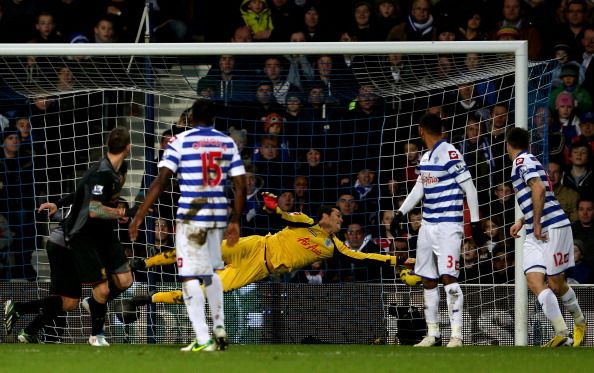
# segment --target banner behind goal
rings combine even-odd
[[[115,126],[126,126],[132,133],[133,148],[122,203],[139,203],[156,173],[156,163],[168,137],[187,129],[188,109],[196,97],[210,97],[217,104],[216,128],[231,135],[239,145],[248,171],[249,197],[242,223],[242,235],[262,234],[281,229],[261,211],[259,192],[272,191],[281,195],[281,207],[314,216],[321,204],[339,205],[345,221],[341,238],[351,242],[353,249],[364,242],[367,249],[414,258],[420,209],[412,212],[395,237],[386,229],[392,213],[414,185],[416,163],[424,149],[418,137],[417,122],[428,111],[442,116],[447,139],[462,151],[478,189],[485,233],[484,242],[466,242],[462,263],[463,283],[481,285],[468,288],[466,296],[480,301],[468,302],[467,343],[491,343],[474,316],[490,311],[507,313],[516,327],[515,344],[527,343],[526,312],[515,313],[519,306],[527,310],[525,286],[514,270],[520,259],[506,228],[515,220],[508,165],[501,133],[513,125],[531,129],[534,154],[546,156],[546,127],[540,116],[547,110],[551,65],[544,63],[528,66],[524,42],[446,43],[295,43],[240,45],[226,44],[68,45],[2,46],[0,75],[7,86],[23,97],[25,104],[13,112],[11,120],[28,119],[32,134],[22,139],[19,155],[29,165],[12,171],[20,177],[4,188],[2,214],[14,234],[6,243],[2,275],[9,280],[34,276],[38,282],[49,281],[43,239],[58,221],[50,221],[42,214],[22,214],[45,200],[53,201],[74,190],[77,180],[104,152],[105,135]],[[397,275],[377,272],[329,260],[306,270],[271,279],[275,281],[310,283],[317,281],[332,283],[364,282],[381,284],[383,318],[395,307],[419,306],[420,287],[393,289],[400,281]],[[145,257],[174,247],[177,184],[174,178],[144,226],[142,241],[129,244],[125,224],[118,227],[129,257]],[[166,287],[177,288],[174,265],[136,273],[136,284],[123,297]],[[140,317],[149,325],[147,339],[155,342],[153,312],[162,313],[164,308],[142,308]],[[180,326],[182,342],[192,338],[188,323]],[[249,314],[251,319],[267,320],[265,310]],[[45,286],[39,286],[39,296],[48,294]],[[356,234],[359,227],[364,233],[360,240]],[[67,326],[63,332],[67,341],[69,333]]]

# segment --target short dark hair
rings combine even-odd
[[[424,115],[421,119],[419,125],[423,130],[433,135],[442,135],[442,120],[438,115],[429,113]]]
[[[513,148],[523,150],[528,149],[529,146],[530,136],[529,132],[526,130],[518,127],[514,127],[507,132],[506,139],[507,143]]]
[[[130,138],[130,134],[127,128],[123,127],[117,127],[113,129],[109,134],[107,144],[108,152],[114,154],[118,154],[122,153],[131,142]]]
[[[197,124],[205,124],[209,125],[213,123],[215,115],[214,105],[212,101],[208,99],[202,98],[198,98],[193,104],[191,108],[191,119],[192,123]]]
[[[337,206],[323,205],[318,209],[318,212],[317,217],[318,221],[322,219],[323,214],[329,215],[330,216],[333,210],[336,209],[338,210]]]

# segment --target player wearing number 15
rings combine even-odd
[[[555,347],[572,344],[568,329],[562,315],[555,295],[560,297],[565,307],[574,317],[573,347],[577,347],[582,343],[586,329],[586,323],[574,291],[567,284],[564,273],[568,269],[574,266],[573,238],[570,223],[554,195],[552,186],[543,167],[534,155],[527,152],[529,145],[529,132],[519,128],[514,128],[507,133],[507,151],[512,163],[512,181],[518,203],[524,216],[511,227],[510,232],[513,237],[517,238],[522,226],[526,226],[526,236],[524,244],[524,260],[523,267],[528,286],[538,299],[545,315],[552,324],[556,335],[544,346]]]
[[[197,339],[182,350],[187,351],[211,351],[226,348],[227,339],[224,327],[223,298],[223,289],[221,281],[215,270],[224,269],[221,252],[224,228],[227,227],[226,235],[227,245],[233,246],[239,239],[239,226],[240,216],[245,200],[245,170],[237,147],[232,139],[213,128],[214,108],[211,102],[205,99],[197,99],[191,109],[191,123],[193,128],[178,135],[170,141],[159,164],[159,174],[149,189],[144,202],[140,207],[129,229],[130,238],[134,241],[138,234],[138,228],[151,206],[157,199],[173,174],[177,172],[181,194],[178,204],[177,217],[177,239],[176,246],[178,274],[182,281],[183,296],[187,311]],[[235,199],[230,223],[228,224],[227,201],[224,188],[228,177],[232,179],[235,191]],[[205,313],[205,299],[198,279],[203,281],[212,316],[214,327],[214,341],[210,338]]]

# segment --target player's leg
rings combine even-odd
[[[561,300],[566,309],[570,312],[574,320],[573,335],[573,346],[576,347],[580,346],[584,338],[587,327],[586,321],[574,291],[566,282],[565,271],[574,266],[573,236],[570,227],[563,227],[549,230],[549,242],[546,243],[547,250],[551,250],[550,256],[554,259],[548,263],[554,274],[548,273],[548,286]]]
[[[441,238],[437,242],[438,247],[436,250],[438,271],[444,286],[448,308],[448,314],[452,332],[447,347],[460,347],[463,345],[462,340],[462,313],[464,296],[457,279],[459,275],[459,267],[460,249],[462,244],[463,232],[461,225],[454,223],[440,223],[437,228],[441,232],[437,235]]]
[[[439,315],[438,311],[439,301],[438,276],[437,266],[435,265],[432,240],[431,234],[435,228],[435,224],[426,224],[421,227],[417,243],[417,256],[414,270],[417,275],[421,276],[423,285],[424,313],[427,326],[427,335],[415,347],[427,347],[441,345],[441,335],[439,325]]]
[[[223,270],[224,266],[221,255],[221,243],[224,233],[224,229],[210,229],[208,233],[207,243],[211,265],[213,269],[213,275],[209,278],[204,278],[203,282],[206,295],[211,311],[213,322],[213,332],[218,349],[223,350],[227,349],[228,344],[227,335],[225,330],[224,317],[223,286],[220,278],[216,271]]]
[[[545,250],[541,241],[537,241],[533,235],[528,235],[525,240],[524,245],[524,270],[526,277],[528,287],[537,298],[545,316],[551,323],[555,332],[555,336],[544,346],[549,347],[555,347],[567,345],[572,342],[569,336],[569,332],[560,310],[557,298],[553,292],[545,282],[545,276],[547,265]]]
[[[210,337],[206,321],[205,308],[205,298],[198,278],[209,278],[213,275],[213,271],[207,247],[207,230],[180,222],[177,223],[177,238],[176,247],[178,270],[178,275],[182,280],[183,297],[187,312],[195,334],[195,339],[191,344],[186,347],[182,348],[182,351],[212,351],[216,350],[216,344]]]

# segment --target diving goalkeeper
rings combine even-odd
[[[339,210],[332,206],[320,206],[317,223],[310,217],[301,213],[288,213],[277,207],[277,198],[274,194],[263,192],[264,208],[268,213],[275,214],[283,221],[286,227],[277,233],[264,236],[254,235],[240,238],[237,244],[232,247],[227,246],[226,241],[222,242],[222,256],[226,267],[222,270],[218,271],[225,293],[266,278],[272,274],[281,274],[303,268],[314,262],[339,256],[348,262],[357,262],[364,265],[377,266],[394,266],[398,264],[396,256],[356,252],[351,250],[334,235],[341,230],[342,218]],[[159,292],[149,296],[138,296],[133,298],[134,305],[138,306],[150,303],[183,303],[182,290],[168,292]],[[135,261],[132,266],[139,270],[176,262],[175,251],[168,251],[149,258]]]

